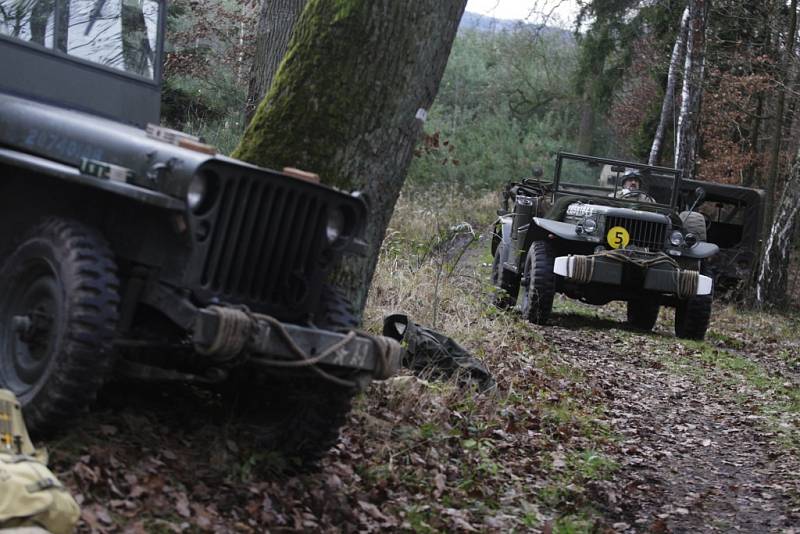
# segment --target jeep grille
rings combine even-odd
[[[667,224],[663,223],[648,221],[633,218],[614,216],[608,216],[606,220],[606,227],[611,228],[618,226],[625,228],[630,234],[630,245],[638,247],[646,248],[650,250],[663,250],[665,247],[665,242],[667,235]]]
[[[280,308],[287,307],[297,309],[308,296],[311,275],[319,268],[325,219],[327,211],[323,196],[307,188],[295,188],[290,184],[244,176],[238,179],[222,179],[219,203],[201,276],[201,286],[220,296],[244,301],[269,303]]]

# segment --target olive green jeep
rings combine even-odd
[[[700,186],[689,194],[683,189],[680,170],[563,152],[557,155],[553,181],[543,181],[540,176],[509,184],[505,189],[492,243],[492,283],[499,289],[495,299],[498,306],[509,309],[518,303],[525,318],[534,324],[546,324],[550,317],[555,293],[560,293],[587,303],[601,305],[617,300],[627,302],[627,320],[631,326],[645,330],[653,329],[661,306],[675,307],[675,334],[682,338],[703,339],[709,323],[714,283],[705,266],[719,250],[718,245],[707,242],[706,218],[695,210],[705,197],[705,190]]]
[[[308,173],[264,169],[223,156],[197,138],[158,126],[166,8],[165,0],[109,2],[102,0],[0,0],[0,64],[8,66],[0,80],[0,251],[0,386],[12,390],[22,403],[26,420],[35,434],[74,422],[107,380],[116,376],[145,381],[195,383],[235,392],[264,417],[264,445],[312,462],[334,442],[355,394],[371,380],[388,378],[399,366],[400,346],[392,339],[360,333],[349,301],[328,280],[341,255],[363,253],[367,208],[361,197],[321,185]]]

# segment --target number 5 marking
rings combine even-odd
[[[608,231],[607,236],[607,241],[612,248],[617,249],[626,247],[630,241],[630,236],[627,230],[620,226],[615,226]]]

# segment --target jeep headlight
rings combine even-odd
[[[341,208],[334,208],[329,212],[326,227],[326,236],[329,243],[334,243],[341,235],[345,227],[346,221],[345,215]]]
[[[596,220],[590,217],[586,217],[582,223],[583,231],[588,234],[594,234],[597,229],[598,225]]]
[[[679,247],[677,246],[682,246],[685,242],[683,234],[679,230],[674,230],[670,236],[670,243],[674,246]]]
[[[196,211],[202,205],[207,193],[208,185],[206,177],[202,174],[198,174],[193,177],[188,189],[186,199],[188,207],[192,211]]]
[[[696,245],[698,241],[698,238],[696,234],[691,233],[687,233],[685,236],[684,241],[686,246],[690,248]]]

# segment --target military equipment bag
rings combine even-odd
[[[383,335],[395,339],[401,343],[405,350],[402,364],[420,376],[446,379],[455,375],[460,386],[475,385],[482,392],[494,389],[496,384],[491,374],[483,363],[472,355],[451,338],[413,322],[405,314],[393,314],[384,319]]]
[[[22,418],[20,405],[15,396],[9,391],[0,389],[0,529],[27,527],[41,527],[54,534],[69,534],[73,532],[80,516],[80,511],[76,502],[46,465],[46,454],[42,451],[37,451],[32,444]]]

